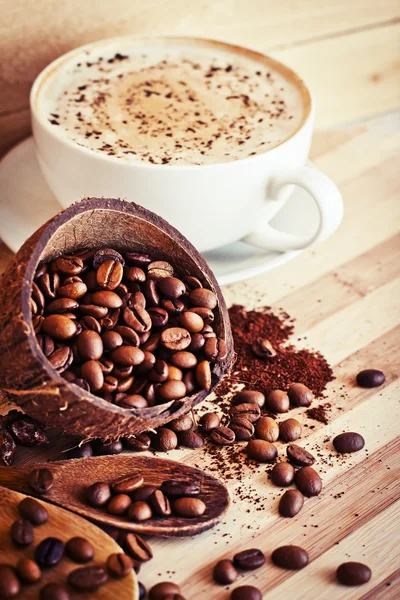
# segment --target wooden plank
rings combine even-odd
[[[387,572],[394,571],[400,562],[400,551],[396,534],[391,527],[387,527],[387,523],[398,523],[400,518],[400,502],[396,502],[384,510],[375,517],[346,537],[310,564],[309,567],[291,577],[267,594],[266,600],[279,600],[283,598],[296,598],[297,591],[307,588],[307,595],[322,600],[329,600],[333,597],[337,600],[358,600],[361,594],[368,596],[368,591],[374,594],[376,587],[385,577]],[[350,588],[339,584],[336,580],[336,569],[341,563],[350,561],[361,562],[368,565],[372,571],[371,581],[361,587]],[[376,596],[372,594],[371,599],[375,600]]]
[[[361,597],[360,600],[397,600],[400,596],[400,569],[399,569],[384,579],[379,585],[374,588],[369,592]]]

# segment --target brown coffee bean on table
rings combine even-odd
[[[254,428],[253,424],[244,417],[238,417],[230,423],[230,427],[234,433],[237,441],[246,441],[250,439],[254,434]]]
[[[205,512],[207,507],[205,503],[201,499],[193,497],[183,497],[178,499],[173,502],[173,509],[174,513],[180,516],[188,518],[194,518],[202,516]]]
[[[194,425],[192,416],[188,412],[180,417],[171,421],[166,424],[167,427],[176,433],[192,429]]]
[[[74,537],[69,539],[65,547],[65,551],[68,557],[73,561],[77,563],[85,563],[89,562],[93,559],[94,555],[94,549],[92,545],[89,541],[84,538],[80,537]]]
[[[230,428],[222,426],[213,429],[210,434],[209,438],[212,443],[223,446],[226,445],[232,445],[235,441],[235,434]]]
[[[110,555],[107,560],[107,568],[110,575],[117,578],[123,578],[129,575],[132,570],[133,566],[133,562],[129,556],[123,553],[116,553]]]
[[[289,570],[299,570],[307,566],[309,559],[308,553],[301,547],[293,545],[285,545],[274,550],[271,557],[274,564],[281,568]]]
[[[269,463],[275,461],[277,457],[278,453],[276,447],[272,443],[262,440],[255,439],[249,442],[246,448],[247,455],[258,462],[263,463]]]
[[[148,592],[149,600],[165,600],[166,595],[180,594],[180,587],[176,584],[172,582],[168,581],[169,582],[160,582],[152,587]]]
[[[127,515],[128,519],[135,522],[140,522],[145,521],[149,519],[153,516],[152,510],[150,506],[147,502],[143,501],[134,501],[129,507]]]
[[[244,585],[234,589],[231,593],[230,600],[262,600],[262,595],[261,591],[257,588],[253,586],[248,585]]]
[[[295,444],[291,444],[287,446],[286,450],[289,461],[293,464],[297,466],[311,466],[316,461],[313,455],[301,447]]]
[[[9,599],[14,598],[18,596],[21,590],[21,585],[18,579],[15,569],[11,565],[5,564],[0,564],[0,598],[5,599]]]
[[[142,538],[138,534],[132,533],[124,533],[118,541],[126,553],[132,558],[137,561],[141,563],[149,561],[153,557],[153,553],[148,543]]]
[[[236,405],[231,408],[230,413],[231,419],[235,419],[237,417],[244,417],[252,423],[255,423],[260,417],[261,412],[259,406],[253,403],[246,403],[242,404]]]
[[[286,420],[279,423],[279,436],[282,441],[287,442],[295,441],[301,437],[302,429],[301,425],[298,420],[294,419],[295,418],[291,418]]]
[[[84,567],[80,567],[69,572],[67,579],[68,584],[75,589],[82,592],[89,591],[94,591],[106,583],[108,579],[108,575],[104,567],[97,565],[89,565]]]
[[[372,573],[371,569],[366,565],[362,563],[356,562],[349,562],[343,563],[337,568],[336,575],[337,579],[342,585],[351,586],[357,586],[362,585],[366,583],[371,579]]]
[[[102,482],[96,482],[87,488],[86,493],[86,497],[90,505],[94,507],[99,507],[103,506],[107,504],[111,497],[111,490],[109,484]]]
[[[28,546],[33,542],[34,538],[34,532],[32,524],[29,520],[25,519],[18,519],[12,523],[10,531],[12,542],[13,540],[14,544],[20,547],[24,547]]]
[[[162,427],[157,430],[156,435],[152,439],[152,446],[157,450],[163,452],[167,452],[176,448],[178,444],[178,439],[176,433],[166,427]]]
[[[20,514],[23,519],[27,519],[29,521],[34,525],[40,525],[45,523],[49,520],[49,515],[47,509],[40,503],[32,498],[24,498],[18,505],[18,509]]]
[[[295,476],[295,483],[297,487],[304,495],[308,497],[315,496],[319,495],[322,489],[322,480],[318,473],[311,467],[301,467],[297,472]]]
[[[39,468],[31,471],[28,475],[28,483],[32,490],[38,494],[43,495],[49,492],[53,486],[54,480],[52,473],[49,469],[45,468]]]
[[[262,392],[251,390],[245,390],[245,389],[238,392],[233,396],[232,401],[233,405],[244,404],[257,404],[261,408],[265,405],[265,396]]]
[[[277,422],[271,417],[261,416],[257,422],[255,426],[255,434],[257,438],[270,442],[274,442],[278,440],[279,434],[279,427]]]
[[[254,342],[252,346],[252,350],[255,355],[259,358],[264,359],[270,359],[276,357],[277,353],[267,338],[258,337]]]
[[[65,547],[64,544],[60,539],[53,537],[46,537],[35,547],[34,558],[38,565],[42,568],[51,568],[58,564],[63,559]]]
[[[294,383],[290,385],[288,390],[288,394],[291,404],[296,407],[306,407],[310,406],[314,398],[314,394],[308,387],[303,384],[299,383]]]
[[[211,432],[212,430],[217,428],[220,424],[220,418],[218,414],[214,412],[208,412],[201,416],[199,420],[198,426],[202,433],[207,434]]]
[[[71,600],[71,597],[66,587],[60,584],[56,583],[47,583],[40,591],[40,600]]]
[[[41,580],[42,575],[41,570],[37,563],[31,559],[23,557],[17,562],[16,568],[17,574],[19,578],[23,583],[30,584],[36,583]],[[1,592],[0,595],[1,598]]]
[[[295,469],[290,463],[286,462],[282,462],[274,465],[271,471],[271,481],[277,486],[282,487],[286,487],[292,484],[294,480],[295,474]]]
[[[238,572],[232,561],[228,559],[224,559],[217,562],[213,570],[213,580],[222,585],[227,585],[232,583],[236,580],[238,576]]]
[[[117,494],[110,499],[107,505],[107,512],[113,515],[122,515],[126,513],[132,502],[130,497],[126,494]]]
[[[375,369],[367,369],[358,373],[356,379],[357,385],[364,388],[372,388],[381,386],[385,381],[385,376],[383,372]]]
[[[184,398],[186,395],[186,387],[183,381],[175,380],[168,380],[159,387],[158,392],[158,397],[164,402],[168,402],[170,401]]]
[[[289,397],[287,393],[281,390],[273,390],[267,395],[265,403],[265,408],[269,411],[273,413],[283,413],[289,411],[290,404]]]
[[[178,434],[179,445],[193,449],[202,447],[204,443],[204,440],[200,434],[196,432],[190,430],[188,431],[183,431]]]
[[[351,453],[359,451],[363,448],[365,444],[365,440],[360,434],[353,432],[348,432],[337,435],[333,440],[333,444],[337,452],[342,453]]]
[[[279,511],[280,515],[284,517],[291,518],[297,515],[301,510],[304,504],[304,496],[299,490],[295,490],[291,489],[286,491],[281,497],[279,503]]]
[[[236,567],[245,570],[254,570],[261,567],[265,562],[265,557],[262,551],[258,549],[247,549],[235,554],[233,558],[233,562]]]

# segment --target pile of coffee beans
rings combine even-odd
[[[265,564],[265,557],[262,551],[258,549],[252,548],[241,551],[234,555],[232,560],[228,559],[224,559],[217,562],[213,570],[213,578],[215,582],[221,585],[225,585],[233,583],[237,579],[240,570],[243,571],[249,571],[256,570]]]
[[[5,416],[0,416],[0,465],[9,466],[13,464],[17,446],[30,447],[34,447],[48,444],[48,440],[42,425],[28,416],[16,410],[12,410]]]
[[[126,251],[121,253],[109,247],[98,250],[83,250],[71,256],[66,254],[38,267],[32,287],[31,307],[34,327],[39,345],[52,366],[68,381],[125,409],[142,408],[183,398],[200,390],[210,390],[212,383],[212,364],[226,360],[227,348],[224,340],[218,338],[213,325],[217,303],[216,293],[203,287],[202,281],[193,276],[177,277],[173,266],[165,261],[155,260],[147,254]]]
[[[9,599],[13,598],[24,597],[24,586],[39,584],[42,578],[42,570],[48,570],[56,566],[66,557],[72,562],[83,565],[70,571],[65,583],[49,583],[41,588],[39,594],[40,600],[71,600],[71,589],[77,592],[94,592],[108,581],[109,577],[120,578],[126,577],[135,566],[130,557],[123,553],[110,555],[107,560],[106,565],[90,564],[95,557],[95,550],[90,542],[82,537],[74,537],[65,542],[55,537],[46,537],[34,546],[33,559],[20,556],[15,566],[8,564],[0,564],[0,598]],[[47,509],[43,504],[32,498],[26,497],[18,505],[20,518],[13,522],[10,529],[11,540],[17,549],[27,549],[35,544],[35,529],[49,520],[49,514]]]
[[[201,517],[206,511],[207,507],[205,503],[200,497],[200,486],[193,482],[188,481],[168,480],[162,482],[161,486],[146,484],[142,476],[134,473],[115,480],[111,483],[103,482],[95,482],[86,489],[86,500],[90,506],[103,509],[110,514],[120,517],[125,517],[127,521],[139,523],[155,518],[171,517],[196,518]]]

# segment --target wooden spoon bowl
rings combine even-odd
[[[34,495],[27,482],[27,474],[35,468],[45,467],[50,469],[54,478],[54,485],[44,498],[49,501],[99,523],[142,533],[164,536],[191,536],[211,528],[219,522],[228,509],[230,502],[228,490],[218,479],[205,473],[201,470],[174,461],[141,456],[135,457],[124,455],[109,457],[105,456],[82,459],[76,459],[39,464],[0,468],[0,485],[29,494]],[[165,480],[189,481],[201,487],[199,496],[208,507],[202,516],[194,518],[186,518],[173,515],[161,518],[155,518],[139,523],[135,523],[122,516],[111,515],[102,509],[92,507],[85,502],[87,486],[99,481],[110,483],[121,477],[137,473],[144,477],[144,484],[152,484],[158,486]]]
[[[187,412],[206,397],[230,368],[233,357],[233,344],[227,309],[220,288],[205,261],[187,239],[165,221],[153,213],[133,203],[112,199],[89,198],[73,205],[46,223],[27,240],[4,273],[0,287],[0,385],[9,400],[20,406],[25,413],[58,430],[87,439],[92,438],[114,439],[157,427]],[[214,364],[212,370],[212,386],[210,391],[203,390],[185,398],[143,409],[127,409],[108,402],[65,380],[52,366],[39,347],[33,327],[30,306],[31,288],[37,266],[62,254],[71,254],[84,248],[94,248],[111,247],[118,250],[131,250],[148,253],[156,260],[167,260],[174,265],[181,276],[193,275],[199,278],[205,287],[212,290],[218,297],[214,326],[217,336],[225,340],[228,352],[224,362]]]
[[[46,508],[49,513],[49,521],[34,528],[34,542],[26,549],[17,548],[10,539],[10,528],[13,522],[20,518],[17,506],[26,495],[0,487],[0,563],[10,564],[15,567],[19,559],[23,557],[32,559],[34,548],[39,542],[48,537],[56,537],[66,543],[70,538],[78,536],[86,538],[92,545],[95,550],[94,560],[89,564],[99,564],[104,566],[110,554],[123,552],[119,545],[109,536],[100,529],[88,521],[61,508],[45,503]],[[96,591],[90,592],[90,599],[95,600],[109,600],[114,597],[123,600],[139,600],[138,589],[136,574],[133,570],[126,578],[120,580],[110,577],[107,583]],[[54,568],[42,570],[42,578],[40,582],[32,585],[24,585],[18,597],[22,600],[37,600],[39,596],[39,589],[44,585],[51,582],[64,583],[70,571],[81,566],[65,557]],[[82,593],[77,593],[68,588],[72,600],[77,600],[82,597]]]

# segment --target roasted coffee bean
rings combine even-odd
[[[127,533],[122,536],[121,544],[126,553],[132,558],[140,562],[147,562],[153,557],[153,553],[149,545],[137,534],[131,533]]]
[[[287,442],[295,441],[301,437],[302,428],[300,423],[295,419],[291,418],[284,421],[279,424],[279,436],[282,441]]]
[[[124,276],[127,281],[136,283],[139,282],[143,283],[146,279],[146,276],[144,271],[140,267],[134,266],[126,269],[125,268]]]
[[[337,452],[342,453],[351,453],[356,452],[360,450],[364,447],[365,443],[364,438],[360,434],[353,432],[347,432],[337,435],[333,440],[333,444]]]
[[[279,504],[279,512],[282,517],[292,518],[298,514],[301,510],[304,504],[304,497],[302,493],[298,490],[291,490],[286,491],[281,497]]]
[[[55,260],[55,266],[58,271],[64,274],[71,275],[77,275],[82,272],[84,266],[83,262],[79,257],[75,256],[69,256],[65,255],[60,257]]]
[[[63,585],[56,583],[47,583],[40,591],[40,600],[71,600],[71,597],[68,591]]]
[[[73,298],[65,297],[67,298],[59,298],[49,303],[46,307],[46,314],[48,315],[57,313],[62,314],[71,312],[75,310],[79,307],[79,303]]]
[[[168,364],[163,360],[156,360],[152,369],[148,374],[149,380],[157,383],[161,383],[167,380],[169,372]]]
[[[86,498],[89,504],[94,507],[101,507],[107,504],[111,497],[111,488],[107,483],[103,482],[97,482],[90,485],[87,489],[86,494]]]
[[[178,316],[184,311],[186,307],[183,301],[179,299],[162,299],[160,303],[161,307],[166,310],[171,317]]]
[[[130,506],[128,510],[127,516],[130,521],[138,522],[142,522],[152,518],[153,515],[152,510],[148,503],[144,501],[134,501]]]
[[[118,479],[111,484],[112,490],[117,493],[129,493],[133,491],[142,485],[144,481],[143,476],[138,474],[134,474],[125,476]]]
[[[110,514],[115,515],[121,515],[126,513],[132,502],[130,497],[126,494],[121,494],[116,495],[111,498],[107,505],[107,510]]]
[[[197,389],[197,384],[195,375],[194,371],[189,371],[185,373],[185,374],[182,381],[185,384],[186,390],[187,395],[191,395]]]
[[[87,381],[81,378],[77,378],[73,380],[73,383],[84,390],[88,392],[90,391],[90,387]]]
[[[59,287],[57,293],[60,298],[71,298],[75,300],[81,298],[86,294],[87,290],[87,286],[79,279],[78,280],[74,280],[67,282],[65,281],[63,285]]]
[[[113,371],[115,366],[113,362],[111,360],[105,359],[103,356],[98,362],[101,369],[104,375],[104,376],[108,375]]]
[[[64,372],[72,363],[74,358],[73,351],[67,346],[63,346],[54,350],[54,352],[48,356],[48,360],[55,370],[56,369],[60,373]]]
[[[257,337],[252,346],[252,351],[258,358],[265,359],[270,359],[276,357],[277,353],[268,339],[260,337]]]
[[[39,312],[42,313],[45,305],[45,300],[44,296],[42,292],[36,283],[37,282],[32,282],[32,298],[36,304]]]
[[[203,437],[198,433],[191,430],[179,432],[178,437],[178,441],[180,446],[182,446],[193,449],[202,447],[204,443]]]
[[[165,600],[166,595],[180,594],[180,589],[178,585],[172,582],[168,581],[169,582],[161,582],[152,587],[149,591],[149,600]]]
[[[210,361],[219,363],[225,361],[227,357],[227,347],[225,341],[222,339],[214,337],[216,338],[208,338],[205,343],[204,348],[204,355],[206,359]]]
[[[81,445],[79,445],[75,448],[71,449],[68,453],[68,458],[89,458],[93,456],[93,450],[92,446],[89,442]]]
[[[177,351],[185,350],[189,345],[191,341],[191,337],[189,332],[185,329],[178,327],[171,327],[166,329],[161,333],[160,340],[161,344],[166,348],[170,350]]]
[[[178,439],[176,434],[171,430],[165,427],[160,427],[157,431],[156,435],[152,439],[152,446],[157,450],[163,452],[167,452],[176,448],[178,444]]]
[[[38,335],[37,338],[38,343],[43,353],[46,357],[50,356],[54,351],[55,347],[54,341],[50,336],[44,335]]]
[[[87,315],[80,319],[80,323],[82,327],[83,330],[87,330],[85,329],[96,331],[96,333],[101,334],[101,326],[98,320],[91,316]]]
[[[153,279],[158,281],[164,278],[172,277],[174,272],[172,265],[165,261],[154,261],[149,263],[147,267],[147,275],[149,279]]]
[[[157,289],[157,284],[155,280],[147,280],[143,285],[142,289],[145,297],[147,306],[150,307],[155,307],[159,306],[160,302],[160,296]]]
[[[54,483],[54,479],[52,473],[49,469],[45,468],[39,468],[31,471],[28,475],[28,483],[31,489],[38,494],[42,495],[48,493],[52,488]]]
[[[295,469],[290,463],[286,462],[282,462],[274,465],[274,466],[271,472],[271,479],[274,485],[281,487],[286,487],[292,484],[294,480],[295,474]]]
[[[123,339],[121,335],[117,332],[113,330],[110,330],[103,333],[101,337],[103,345],[105,349],[110,351],[115,349],[123,344]]]
[[[119,325],[114,328],[114,331],[120,334],[123,339],[123,343],[136,347],[140,345],[140,341],[138,333],[131,328],[125,325]]]
[[[53,314],[46,317],[43,322],[41,328],[44,333],[55,339],[60,341],[70,339],[77,333],[77,327],[76,322],[62,314]]]
[[[316,461],[313,455],[301,447],[294,444],[290,444],[286,450],[289,461],[293,464],[297,466],[311,466]]]
[[[233,397],[232,402],[234,405],[247,404],[255,404],[262,408],[265,403],[265,398],[264,394],[258,391],[250,390],[242,390],[236,393]]]
[[[144,600],[145,596],[146,598],[147,591],[144,585],[140,582],[138,582],[139,594],[139,600]]]
[[[64,553],[64,543],[60,540],[53,537],[49,537],[42,540],[37,546],[34,554],[35,560],[40,567],[45,568],[50,568],[56,565],[60,562],[63,557]]]
[[[263,463],[269,463],[274,462],[277,457],[277,450],[275,446],[271,443],[264,440],[254,439],[249,442],[246,448],[247,455],[258,462]]]
[[[204,347],[206,340],[204,336],[200,333],[193,333],[195,334],[191,334],[191,342],[187,349],[189,351],[193,353],[199,353],[202,348]]]
[[[129,251],[124,253],[124,256],[127,263],[135,266],[144,268],[151,263],[152,259],[148,254],[137,252]]]
[[[307,552],[301,547],[293,545],[285,545],[274,550],[271,557],[274,564],[281,568],[289,570],[298,570],[303,568],[309,563],[309,557]]]
[[[22,500],[18,505],[18,509],[20,514],[23,519],[27,519],[29,521],[34,525],[40,525],[45,523],[48,521],[49,515],[47,509],[40,503],[34,499],[27,497]]]
[[[119,440],[107,442],[104,442],[100,440],[96,440],[94,444],[95,455],[113,455],[120,454],[123,450],[123,443]]]
[[[191,352],[187,351],[180,351],[173,353],[170,360],[172,364],[180,369],[189,369],[193,368],[197,365],[198,361],[197,357]]]
[[[222,585],[227,585],[232,583],[236,580],[238,576],[238,572],[234,565],[232,561],[227,559],[224,559],[217,562],[213,570],[213,575],[214,581]]]
[[[134,382],[134,377],[132,376],[125,379],[123,379],[118,382],[117,389],[118,395],[121,393],[125,394],[125,392],[129,391],[132,386]],[[135,408],[146,407],[147,405],[147,401],[144,405],[142,402],[141,406],[137,406],[137,402],[134,407]],[[118,401],[117,397],[115,397],[115,400]]]
[[[235,434],[229,427],[220,426],[213,429],[210,434],[209,438],[212,443],[223,446],[226,445],[232,445],[235,441]]]
[[[261,412],[258,405],[249,403],[249,404],[248,403],[233,406],[230,412],[231,418],[233,420],[238,417],[243,417],[252,423],[255,423],[260,417]]]
[[[16,451],[16,445],[14,440],[10,433],[0,424],[0,465],[9,466],[13,464],[14,459]]]
[[[199,428],[203,433],[208,434],[213,430],[220,426],[220,418],[218,414],[213,412],[209,412],[201,416],[199,420]]]
[[[89,566],[81,567],[69,572],[67,579],[68,584],[75,589],[81,591],[94,591],[107,582],[108,578],[106,570],[101,565],[91,565]]]
[[[171,499],[174,499],[182,497],[194,497],[200,495],[200,487],[196,484],[189,481],[167,480],[162,483],[160,488],[164,495]]]
[[[175,380],[169,380],[164,383],[158,388],[158,397],[164,402],[166,402],[183,398],[186,396],[186,387],[183,381]]]
[[[59,287],[60,283],[60,276],[56,273],[52,274],[46,273],[40,278],[38,285],[44,296],[48,300],[54,300],[56,297],[57,291]]]
[[[95,331],[87,329],[82,331],[77,337],[76,342],[79,355],[82,361],[97,360],[101,358],[103,354],[103,341],[101,336]],[[121,341],[122,344],[122,338]]]
[[[149,499],[152,493],[157,489],[159,489],[157,487],[153,485],[148,485],[146,484],[141,487],[135,490],[131,495],[133,502],[146,501],[146,503]]]
[[[255,434],[257,438],[270,442],[274,442],[278,440],[279,434],[279,427],[277,423],[273,418],[269,417],[261,416],[255,426]]]
[[[314,398],[314,394],[308,387],[303,384],[299,383],[294,383],[290,385],[288,390],[288,394],[291,404],[296,407],[306,407],[310,406]]]
[[[148,314],[150,315],[151,321],[154,328],[164,327],[168,322],[169,316],[166,310],[162,308],[158,307],[150,307],[148,310]]]
[[[110,248],[105,248],[98,250],[94,253],[93,258],[93,268],[98,269],[104,262],[111,261],[115,261],[120,262],[124,267],[125,261],[121,254],[115,250]]]
[[[356,562],[347,562],[342,564],[337,568],[336,575],[337,579],[342,585],[351,586],[357,586],[362,585],[368,582],[372,576],[372,572],[370,568],[366,565],[362,563]]]
[[[17,597],[21,590],[21,586],[15,571],[11,565],[5,564],[0,564],[0,598],[6,600],[11,599]]]
[[[254,426],[249,420],[244,417],[236,417],[234,421],[230,423],[230,427],[235,434],[236,440],[241,441],[246,441],[250,439],[254,434]]]
[[[188,412],[180,417],[171,421],[167,423],[167,427],[176,433],[186,431],[188,431],[193,428],[194,425],[192,417]]]
[[[150,437],[145,434],[137,434],[128,438],[125,438],[124,443],[126,447],[133,450],[142,451],[147,450],[150,446],[151,442]]]
[[[41,580],[42,574],[40,568],[36,562],[30,559],[22,557],[18,562],[16,566],[17,575],[22,582],[26,584],[31,584],[36,583]],[[1,592],[0,595],[1,598]]]
[[[196,380],[200,388],[209,391],[212,385],[212,376],[210,362],[206,360],[203,360],[198,363],[196,367]]]
[[[114,577],[119,578],[123,578],[129,575],[132,570],[133,566],[133,562],[129,556],[123,553],[116,553],[109,556],[106,563],[109,574]]]
[[[275,413],[283,413],[288,411],[290,406],[289,396],[286,392],[279,390],[273,390],[267,395],[265,404],[265,408],[269,411]]]
[[[89,386],[91,391],[98,391],[103,387],[104,383],[104,375],[101,367],[98,361],[93,360],[89,360],[81,365],[80,372],[81,377],[87,382]]]
[[[358,386],[365,388],[372,388],[381,386],[385,381],[385,376],[383,372],[375,369],[367,369],[358,373],[356,379]]]
[[[308,497],[315,496],[319,495],[322,489],[322,480],[318,473],[311,467],[303,467],[297,471],[296,475],[294,480],[297,487],[304,495]]]
[[[193,307],[203,307],[207,308],[211,310],[215,309],[217,305],[217,297],[215,293],[210,290],[203,288],[196,288],[189,293],[189,299]]]
[[[102,263],[99,267],[97,271],[96,276],[97,283],[100,287],[111,291],[116,289],[119,285],[121,283],[124,272],[122,264],[120,262],[113,260],[109,260]]]
[[[110,375],[105,375],[103,384],[101,388],[101,392],[111,394],[118,391],[118,383],[119,385],[118,379]],[[110,400],[113,399],[111,395]]]
[[[244,585],[234,589],[230,595],[231,600],[262,600],[262,594],[259,589],[253,586],[248,585]]]
[[[179,325],[188,331],[192,334],[201,332],[204,326],[204,322],[200,315],[189,311],[187,311],[182,313],[179,317],[178,321]]]
[[[33,528],[31,522],[26,519],[20,519],[13,522],[10,532],[11,534],[11,538],[15,545],[22,547],[27,546],[31,544],[34,538],[34,533]]]
[[[123,319],[127,325],[131,327],[139,334],[145,333],[151,330],[152,322],[151,318],[145,307],[145,297],[140,291],[132,294],[128,294],[128,297],[124,298],[124,304],[125,306],[122,313]]]
[[[92,304],[82,304],[84,303],[80,304],[80,310],[84,315],[91,316],[97,319],[101,319],[107,316],[108,312],[108,308],[104,306]]]
[[[206,505],[201,499],[193,497],[183,497],[178,499],[173,502],[173,509],[174,513],[180,516],[187,518],[194,518],[202,516],[206,510]]]
[[[112,351],[110,354],[111,360],[115,361],[114,362],[124,366],[134,366],[139,365],[143,362],[145,357],[144,352],[140,348],[131,346],[120,346]]]
[[[94,554],[94,549],[92,545],[89,541],[84,538],[80,537],[73,537],[67,542],[65,547],[65,551],[68,557],[73,561],[77,563],[85,563],[89,562],[93,560]]]
[[[150,504],[155,514],[161,517],[171,515],[171,507],[168,498],[164,495],[162,491],[158,489],[154,491],[151,495],[149,499]]]
[[[265,562],[265,557],[262,551],[258,549],[246,549],[234,555],[233,560],[235,566],[243,570],[254,570],[262,566]]]
[[[164,277],[158,281],[158,288],[162,294],[168,298],[172,299],[176,299],[185,294],[186,290],[185,284],[179,279],[175,277]]]
[[[100,291],[96,291],[91,294],[91,300],[92,304],[97,306],[104,307],[108,309],[114,309],[122,307],[122,299],[114,292],[106,290],[102,290]]]

